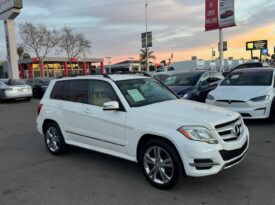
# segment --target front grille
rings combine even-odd
[[[227,168],[238,163],[239,162],[243,159],[244,159],[245,155],[244,153],[244,155],[237,159],[232,161],[232,162],[227,163],[225,166],[225,168]]]
[[[217,102],[222,102],[230,104],[235,103],[245,103],[245,101],[231,100],[217,100]]]
[[[219,151],[221,156],[222,156],[223,160],[227,161],[237,157],[241,155],[246,149],[248,145],[248,141],[246,141],[246,142],[241,148],[234,150],[229,151],[227,150],[221,150]]]
[[[219,135],[222,139],[223,141],[228,142],[237,140],[244,134],[245,128],[241,118],[238,118],[234,120],[226,123],[220,124],[216,126],[215,127]]]

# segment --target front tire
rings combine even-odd
[[[48,124],[47,123],[44,134],[45,138],[45,143],[48,150],[51,154],[55,155],[59,155],[63,154],[66,150],[66,144],[64,140],[64,138],[61,131],[59,127],[56,123],[52,122]]]
[[[160,189],[164,189],[165,190],[173,188],[177,183],[182,173],[182,164],[179,156],[176,149],[170,144],[163,140],[155,139],[157,140],[151,140],[146,143],[142,148],[140,153],[140,164],[144,175],[151,185]]]
[[[270,123],[274,123],[275,121],[275,100],[273,100],[273,101],[270,112],[268,120]]]

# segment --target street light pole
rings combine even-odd
[[[148,19],[147,8],[149,3],[147,2],[145,5],[145,13],[146,27],[146,49],[145,47],[146,51],[146,71],[149,72],[149,68],[148,57],[149,59],[148,53],[149,55],[148,48],[148,38],[147,33],[148,35],[147,31],[148,33],[148,21],[147,23]]]
[[[109,73],[111,73],[111,66],[110,68],[111,61],[110,61],[112,57],[107,56],[106,59],[108,59],[108,65]]]
[[[222,72],[223,72],[223,61],[224,57],[223,52],[223,31],[220,27],[219,32],[219,70],[217,71]]]
[[[130,72],[133,72],[133,62],[134,58],[133,57],[129,57],[130,62],[131,60],[130,68]]]

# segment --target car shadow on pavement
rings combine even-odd
[[[15,99],[17,100],[11,99],[13,100],[0,100],[0,105],[3,104],[15,104],[24,102],[28,102],[32,100],[30,99]]]

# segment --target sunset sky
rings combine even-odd
[[[24,0],[24,8],[19,16],[16,20],[16,25],[26,21],[31,21],[34,23],[44,23],[51,27],[59,28],[65,25],[73,27],[76,30],[85,33],[86,37],[92,41],[92,47],[89,57],[101,57],[112,56],[113,63],[133,57],[138,60],[139,51],[141,47],[141,33],[145,31],[145,17],[144,0],[81,0],[77,1],[67,0],[48,0],[44,1],[32,0]],[[172,49],[174,52],[174,61],[186,60],[194,56],[204,59],[211,59],[211,46],[217,51],[218,35],[218,31],[204,32],[204,17],[205,9],[204,0],[151,0],[148,7],[148,30],[153,32],[153,49],[157,58],[156,62],[167,59],[171,56]],[[229,51],[225,53],[225,57],[243,58],[249,58],[250,53],[245,51],[245,42],[253,40],[269,40],[270,53],[273,54],[273,48],[275,45],[275,0],[235,0],[236,4],[236,19],[237,27],[225,29],[224,34],[225,38],[228,42],[228,47]],[[3,60],[6,55],[3,23],[0,29],[0,56]],[[18,42],[20,42],[19,34],[17,33]],[[54,51],[50,56],[57,55]]]

